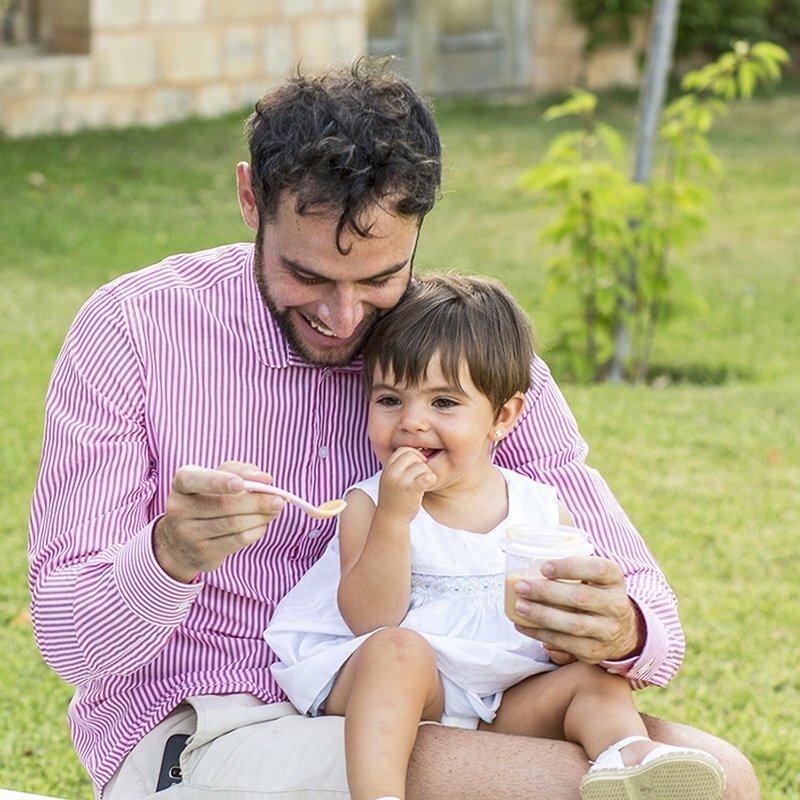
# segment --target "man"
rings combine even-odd
[[[420,226],[439,193],[441,147],[431,112],[406,83],[364,62],[315,78],[299,77],[262,99],[249,123],[250,163],[237,165],[238,200],[256,241],[172,258],[101,288],[79,312],[58,359],[48,395],[43,455],[32,507],[30,553],[34,625],[43,657],[62,677],[78,686],[69,714],[75,746],[100,795],[111,800],[149,797],[172,782],[169,797],[346,797],[340,718],[307,719],[296,714],[268,673],[273,658],[262,637],[276,603],[320,555],[336,523],[313,521],[273,496],[244,491],[243,479],[277,483],[318,504],[378,469],[365,434],[366,403],[359,382],[358,354],[374,320],[401,301],[409,283]],[[574,559],[554,564],[551,575],[585,583],[532,582],[517,604],[558,664],[577,658],[622,673],[636,686],[667,683],[682,660],[683,640],[673,595],[649,552],[600,477],[584,463],[586,446],[544,363],[534,360],[526,414],[498,451],[498,463],[557,486],[563,501],[609,559]],[[586,766],[579,749],[569,744],[426,726],[419,734],[408,777],[409,798],[572,798]],[[708,749],[727,767],[730,798],[758,796],[751,768],[736,750],[712,736],[657,720],[647,720],[655,739]]]

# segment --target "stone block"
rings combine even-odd
[[[6,97],[0,105],[0,130],[6,135],[12,137],[21,137],[33,135],[45,132],[60,132],[61,128],[63,112],[63,99],[58,97],[50,98],[44,98],[39,94],[31,96],[24,96]]]
[[[168,25],[195,24],[205,22],[206,18],[205,0],[151,0],[146,12],[146,23],[158,25]]]
[[[99,33],[95,36],[92,51],[92,58],[96,85],[101,88],[148,86],[155,82],[158,76],[155,43],[153,37],[147,33]]]
[[[573,17],[568,4],[565,0],[540,0],[533,4],[532,16],[532,51],[535,57],[543,50],[549,52],[556,52],[562,55],[581,53],[586,37],[586,33],[578,24]]]
[[[263,45],[263,66],[266,73],[272,76],[277,76],[281,79],[285,78],[292,69],[296,62],[291,42],[291,28],[286,22],[268,26],[264,32]]]
[[[37,66],[42,57],[27,54],[18,58],[6,57],[0,61],[0,97],[7,96],[28,95],[38,90],[40,73]]]
[[[90,7],[90,23],[92,28],[128,28],[144,23],[146,16],[146,0],[92,0]]]
[[[306,69],[313,70],[325,67],[335,60],[335,31],[329,19],[309,18],[298,19],[293,28],[293,40],[294,46],[293,61],[299,61]]]
[[[573,58],[563,58],[552,57],[548,58],[538,58],[534,60],[531,87],[535,93],[547,93],[565,89],[578,83],[580,68],[580,62]]]
[[[90,57],[85,55],[43,56],[35,66],[39,74],[39,82],[40,90],[46,94],[52,94],[86,89],[90,86],[92,70]]]
[[[141,122],[146,125],[157,125],[167,122],[177,121],[197,113],[196,93],[190,89],[157,89],[145,93],[141,117]]]
[[[367,11],[367,0],[318,0],[319,10],[324,13],[337,12],[353,13],[362,16],[366,21]]]
[[[209,0],[209,9],[207,18],[213,21],[221,22],[240,21],[260,21],[264,22],[278,20],[282,15],[282,0]]]
[[[616,86],[635,86],[639,81],[639,73],[634,51],[629,47],[615,47],[613,48],[605,48],[592,55],[588,63],[586,79],[588,88],[594,90]]]
[[[239,26],[227,28],[222,35],[222,73],[227,78],[249,77],[258,74],[261,69],[261,34],[256,26]]]
[[[363,53],[367,52],[367,37],[366,20],[365,16],[347,15],[334,20],[332,24],[333,29],[332,56],[335,61],[343,63],[350,63]]]
[[[178,29],[167,32],[161,32],[156,36],[158,53],[159,75],[160,79],[168,83],[196,83],[219,78],[222,73],[222,56],[219,38],[213,31],[206,29]]]
[[[94,92],[80,92],[71,94],[65,97],[63,119],[63,130],[70,133],[85,129],[93,129],[105,127],[110,124],[110,116],[108,106],[108,99],[105,94]]]
[[[314,16],[318,10],[316,0],[282,0],[280,7],[282,14],[288,18],[295,17]]]
[[[234,94],[230,84],[222,84],[209,87],[202,87],[197,90],[196,95],[196,113],[205,117],[218,116],[234,109],[237,105],[234,101]]]
[[[265,76],[263,80],[244,82],[237,82],[233,88],[233,102],[230,110],[243,109],[245,114],[249,114],[253,109],[256,102],[273,86],[283,82],[285,76],[282,76],[277,79],[273,79],[269,76]]]

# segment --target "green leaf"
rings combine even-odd
[[[740,65],[738,75],[739,94],[741,98],[748,99],[752,97],[757,81],[757,72],[756,68],[752,63],[745,61]]]

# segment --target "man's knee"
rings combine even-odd
[[[644,715],[643,719],[650,735],[655,740],[670,744],[701,749],[712,754],[722,764],[726,777],[726,789],[723,800],[759,800],[760,796],[758,781],[753,765],[745,755],[731,743],[713,734],[686,725]]]

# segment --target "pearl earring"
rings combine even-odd
[[[502,430],[501,429],[497,429],[495,432],[495,438],[500,439],[502,438],[503,434]]]

